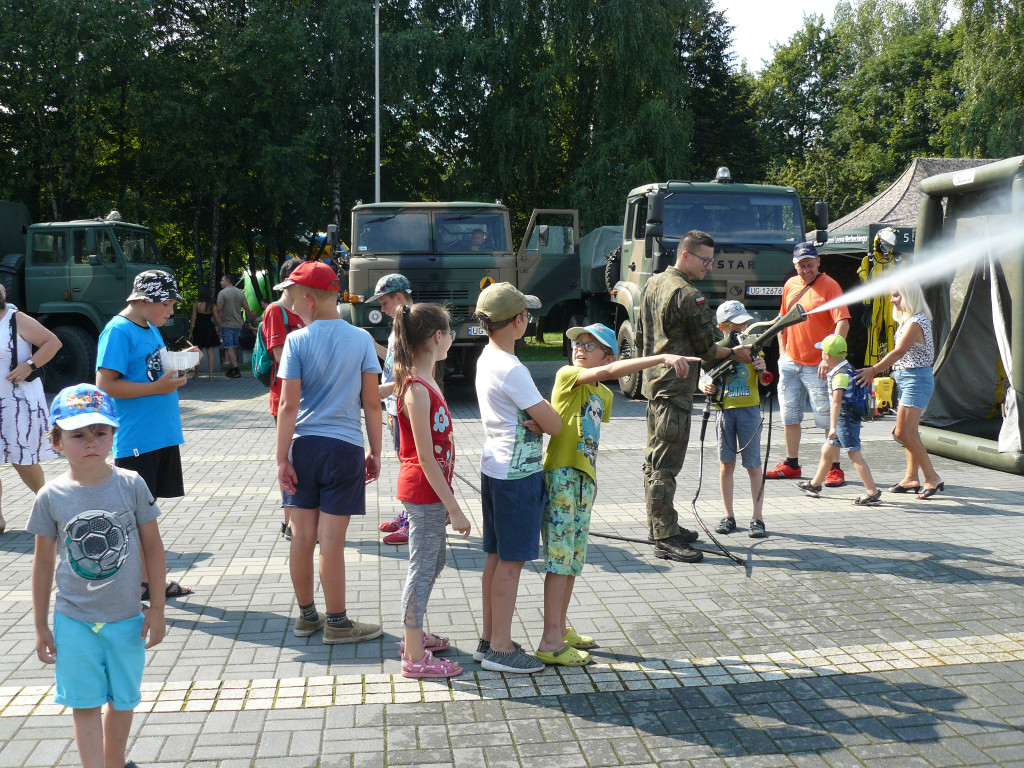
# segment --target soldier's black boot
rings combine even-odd
[[[680,533],[679,535],[683,542],[688,544],[697,541],[699,538],[699,533],[696,531],[687,529],[680,527]]]
[[[704,553],[689,546],[687,542],[683,540],[681,536],[675,536],[667,539],[659,539],[655,541],[654,546],[659,557],[685,562],[694,563],[701,561]]]

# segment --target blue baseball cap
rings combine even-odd
[[[595,323],[585,327],[572,327],[566,331],[567,338],[571,340],[575,340],[582,334],[587,333],[593,336],[601,345],[610,350],[613,356],[617,356],[618,352],[617,338],[613,330],[605,325],[600,323]]]
[[[408,294],[412,293],[410,281],[403,275],[397,273],[393,273],[384,276],[378,280],[374,290],[374,294],[366,300],[368,302],[377,301],[382,297],[391,293],[402,292]]]
[[[110,396],[102,390],[92,385],[84,383],[63,389],[52,402],[50,413],[51,421],[63,430],[71,430],[97,424],[105,424],[116,428],[120,426]]]
[[[809,258],[818,258],[819,254],[814,244],[810,242],[804,242],[795,246],[793,253],[793,263],[797,264],[804,259]]]

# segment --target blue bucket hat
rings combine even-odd
[[[110,396],[102,390],[92,385],[84,383],[63,389],[54,400],[51,406],[51,421],[63,430],[72,430],[95,424],[105,424],[116,428],[120,426]]]
[[[587,333],[593,336],[602,346],[611,351],[612,356],[617,356],[618,352],[617,338],[613,330],[605,325],[600,323],[595,323],[585,327],[572,327],[566,331],[566,337],[572,341],[575,340],[582,334]]]
[[[374,290],[374,294],[366,300],[368,302],[377,301],[382,297],[389,294],[399,292],[412,293],[410,281],[403,274],[393,273],[384,276],[378,280]]]

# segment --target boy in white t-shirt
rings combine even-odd
[[[520,575],[525,561],[538,558],[544,493],[542,433],[557,435],[563,423],[557,411],[541,396],[526,367],[514,356],[515,342],[524,336],[531,318],[528,309],[541,307],[536,297],[524,295],[508,283],[495,283],[482,290],[475,312],[490,339],[477,363],[476,388],[485,437],[481,463],[483,527],[483,547],[487,555],[482,578],[483,617],[481,639],[473,656],[485,669],[513,673],[532,673],[544,670],[544,662],[526,653],[512,641],[511,631]]]

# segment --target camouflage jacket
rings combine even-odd
[[[715,359],[717,355],[716,339],[719,335],[714,322],[714,314],[703,295],[693,285],[687,277],[673,266],[669,266],[664,272],[653,276],[648,280],[642,292],[637,316],[636,343],[637,354],[644,356],[672,354],[702,357],[706,363]],[[669,366],[658,365],[644,370],[643,394],[649,399],[668,398],[679,408],[690,411],[700,372],[700,366],[691,365],[689,375],[684,378],[677,377]]]

